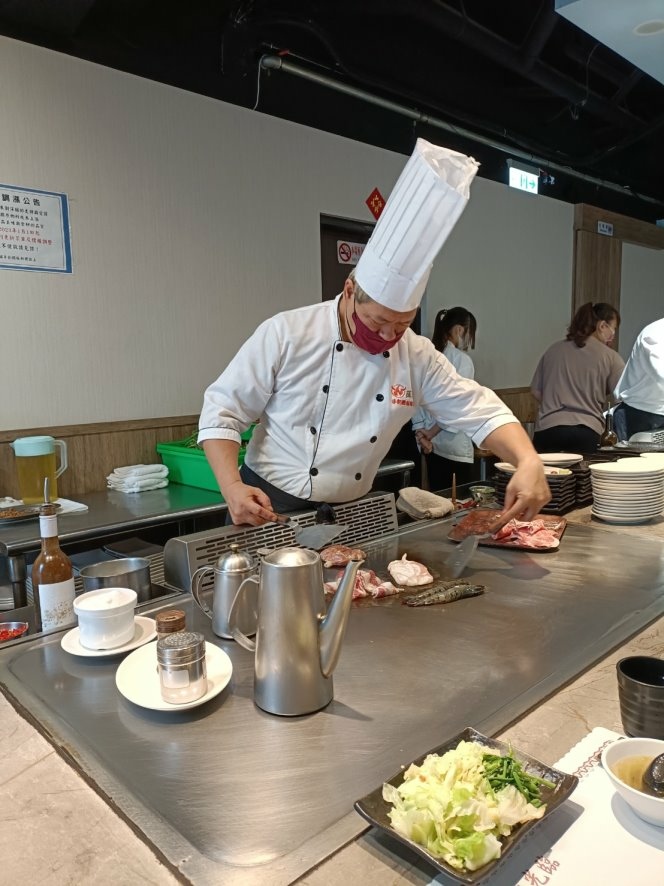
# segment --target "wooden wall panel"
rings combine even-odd
[[[621,310],[622,260],[623,242],[654,249],[664,249],[664,229],[657,225],[585,204],[579,204],[575,207],[574,226],[575,232],[572,307],[572,314],[587,301],[608,303]],[[597,233],[600,221],[612,225],[612,235]]]
[[[519,420],[523,423],[530,423],[535,421],[537,417],[538,407],[538,402],[531,393],[529,387],[518,387],[514,388],[497,389],[495,392],[506,404],[514,413]]]
[[[613,226],[612,238],[618,240],[657,249],[664,249],[664,228],[657,225],[609,211],[587,204],[576,204],[575,209],[575,215],[574,222],[575,230],[583,230],[597,234],[598,230],[598,222],[607,222]],[[608,239],[612,239],[604,235],[600,235]]]
[[[620,309],[622,241],[618,239],[578,229],[575,233],[574,264],[574,287],[572,309],[572,315],[586,302],[605,302]]]
[[[187,416],[119,422],[26,429],[0,432],[0,496],[19,496],[13,451],[8,443],[19,437],[46,434],[67,441],[69,467],[58,480],[58,492],[62,497],[74,498],[78,495],[101,490],[106,487],[106,477],[114,468],[126,465],[160,463],[160,458],[156,451],[157,443],[183,439],[193,432],[197,426],[198,416]]]

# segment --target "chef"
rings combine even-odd
[[[614,392],[615,397],[623,402],[615,410],[616,419],[619,411],[623,412],[627,439],[636,433],[664,428],[664,317],[644,327],[638,335],[629,357]]]
[[[506,492],[504,516],[530,520],[551,497],[540,460],[516,417],[492,391],[460,376],[428,339],[410,330],[428,280],[433,261],[465,207],[478,165],[473,159],[420,139],[395,186],[364,252],[337,299],[280,313],[262,323],[205,393],[198,435],[235,524],[259,525],[275,520],[275,514],[353,500],[367,493],[394,437],[419,406],[426,409],[439,425],[467,433],[475,443],[517,466]],[[258,419],[241,468],[237,464],[242,431]]]

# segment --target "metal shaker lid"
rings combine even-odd
[[[190,663],[199,659],[205,655],[205,640],[202,633],[182,631],[167,634],[157,641],[157,659],[159,664],[169,665]]]
[[[215,566],[216,571],[227,573],[242,573],[254,571],[256,567],[256,563],[253,557],[245,551],[241,551],[238,544],[234,543],[230,544],[230,551],[220,556]]]

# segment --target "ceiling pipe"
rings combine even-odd
[[[664,202],[612,182],[603,180],[504,143],[459,126],[410,108],[394,101],[380,97],[321,73],[312,71],[294,64],[280,56],[265,54],[260,59],[259,65],[263,69],[281,71],[300,77],[321,86],[329,88],[412,120],[417,123],[426,125],[443,130],[499,151],[513,157],[517,157],[543,167],[548,172],[553,170],[625,196],[632,196],[661,207]]]
[[[547,5],[543,4],[538,12],[526,38],[521,47],[519,53],[522,59],[523,72],[527,74],[540,58],[541,53],[553,32],[559,19]]]
[[[411,4],[412,11],[426,27],[440,32],[444,38],[469,47],[514,73],[534,82],[555,96],[562,98],[574,105],[582,105],[585,111],[609,122],[630,130],[635,126],[641,125],[643,121],[621,108],[617,107],[591,90],[552,68],[540,59],[530,62],[524,61],[518,49],[508,41],[485,28],[462,12],[438,0],[430,4]],[[403,0],[367,0],[372,8],[379,11],[381,15],[403,15]]]

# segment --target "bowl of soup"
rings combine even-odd
[[[636,815],[650,824],[664,828],[664,798],[649,793],[642,780],[643,774],[654,758],[664,753],[664,740],[638,737],[618,740],[609,745],[602,751],[601,760],[603,768],[621,798],[629,805]]]

